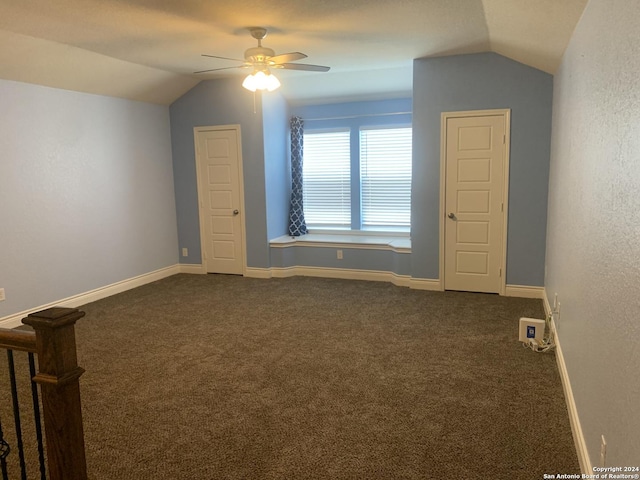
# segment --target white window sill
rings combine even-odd
[[[276,248],[285,248],[293,246],[306,247],[354,248],[362,249],[390,250],[400,253],[411,253],[411,240],[409,236],[401,235],[373,234],[369,234],[345,232],[346,233],[311,233],[297,237],[293,237],[286,235],[270,240],[270,246]]]

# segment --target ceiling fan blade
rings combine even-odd
[[[227,67],[211,69],[200,71],[192,72],[195,74],[205,73],[223,70],[241,68],[247,68],[243,65],[239,66]]]
[[[307,64],[287,63],[277,64],[276,67],[281,68],[295,70],[313,71],[320,72],[326,72],[330,70],[330,67],[326,66],[314,65]]]
[[[206,57],[222,59],[234,61],[243,62],[244,64],[245,60],[219,56],[204,54],[200,55]]]
[[[307,58],[307,55],[300,52],[290,52],[292,53],[287,53],[274,56],[268,59],[269,63],[281,64]]]

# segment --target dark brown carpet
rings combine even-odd
[[[178,275],[81,307],[87,315],[76,324],[79,364],[88,371],[81,379],[88,471],[92,480],[151,479],[541,479],[544,473],[580,473],[554,355],[533,353],[516,341],[520,316],[543,318],[541,301],[469,293],[416,291],[383,283],[307,278],[261,280],[219,275]]]

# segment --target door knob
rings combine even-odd
[[[453,219],[455,219],[456,218],[454,213],[452,212],[448,214],[448,218]]]
[[[237,215],[239,214],[239,210],[235,209],[234,211],[233,209],[233,215]]]

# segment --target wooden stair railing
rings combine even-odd
[[[23,323],[32,327],[35,332],[0,329],[0,348],[30,352],[38,356],[38,370],[33,379],[40,386],[46,443],[48,474],[48,480],[87,480],[87,474],[79,384],[79,378],[85,371],[77,365],[75,333],[74,323],[84,316],[84,312],[75,309],[54,307],[40,312],[34,313],[23,319]]]

